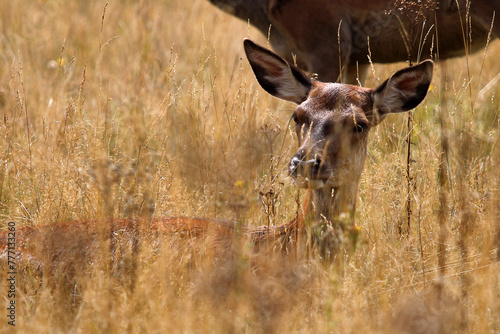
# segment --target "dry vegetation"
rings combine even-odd
[[[406,118],[395,114],[373,132],[359,193],[357,223],[362,231],[356,251],[344,255],[338,265],[327,265],[306,251],[283,258],[278,251],[257,255],[239,242],[220,254],[204,243],[167,236],[154,241],[143,232],[137,253],[110,254],[104,246],[90,262],[73,251],[39,277],[27,268],[17,281],[17,331],[22,332],[104,332],[211,333],[242,332],[361,333],[410,331],[424,333],[453,332],[487,333],[500,332],[500,198],[499,101],[500,43],[494,42],[482,53],[466,58],[438,64],[431,90],[423,105],[415,111],[412,153],[415,182],[412,223],[406,237],[398,232],[398,226],[406,226]],[[18,227],[91,219],[163,216],[194,216],[227,218],[249,225],[282,224],[295,216],[297,196],[303,197],[282,171],[295,143],[287,124],[293,106],[268,96],[258,86],[243,55],[242,38],[251,37],[265,45],[266,39],[246,24],[218,11],[203,0],[111,1],[103,15],[104,1],[25,0],[0,2],[0,221],[4,230],[10,220]],[[376,67],[366,85],[373,85],[404,64]],[[6,269],[0,269],[2,300],[6,300]],[[10,330],[2,306],[0,328]]]

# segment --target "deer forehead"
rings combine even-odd
[[[331,122],[336,123],[350,121],[347,123],[353,123],[368,122],[367,115],[368,111],[371,111],[373,105],[370,90],[362,87],[335,83],[330,83],[314,82],[307,99],[297,107],[297,113],[300,118],[307,118],[318,123]]]

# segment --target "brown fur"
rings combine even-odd
[[[390,63],[408,60],[408,51],[403,40],[404,30],[408,35],[413,28],[413,51],[411,57],[413,61],[417,60],[417,52],[420,36],[431,32],[421,47],[422,53],[420,59],[426,59],[434,55],[430,54],[431,46],[434,42],[434,52],[439,52],[439,59],[463,56],[465,48],[464,40],[466,10],[466,0],[458,0],[459,8],[454,1],[440,5],[429,0],[437,9],[422,9],[422,14],[425,18],[425,26],[419,22],[424,21],[423,17],[413,17],[414,13],[402,14],[398,16],[393,0],[244,0],[240,1],[224,0],[209,0],[214,4],[244,20],[250,20],[266,37],[271,26],[270,41],[275,51],[289,62],[293,62],[292,55],[296,55],[298,65],[312,73],[317,73],[322,81],[337,82],[343,69],[343,82],[355,83],[358,72],[362,83],[368,68],[368,37],[373,62]],[[471,22],[471,44],[467,52],[473,52],[484,48],[490,28],[494,12],[500,16],[500,5],[499,1],[481,0],[473,0],[470,8]],[[493,28],[493,34],[500,37],[500,22],[497,18]]]

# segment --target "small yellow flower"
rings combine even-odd
[[[428,90],[432,92],[433,90],[434,92],[434,88],[435,89],[433,85],[430,85],[428,89]]]
[[[243,188],[244,182],[243,180],[239,180],[237,181],[236,181],[234,185],[237,187],[241,188],[242,186]]]
[[[57,64],[61,67],[65,65],[67,61],[66,60],[64,57],[59,57],[57,60]]]

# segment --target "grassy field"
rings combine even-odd
[[[500,158],[499,107],[500,42],[492,42],[484,52],[438,64],[429,97],[414,111],[412,217],[410,229],[401,234],[398,227],[406,226],[406,115],[392,115],[371,134],[368,156],[361,181],[356,222],[362,232],[356,250],[342,257],[342,265],[328,266],[312,254],[283,257],[277,252],[256,255],[245,245],[236,245],[229,255],[212,252],[210,245],[172,237],[160,239],[161,247],[144,237],[134,258],[124,252],[117,269],[108,269],[109,253],[104,252],[87,264],[75,254],[62,265],[49,268],[41,278],[27,271],[17,279],[16,330],[21,333],[124,333],[275,333],[394,333],[398,332],[433,333],[443,332],[500,333]],[[0,225],[5,230],[9,221],[21,226],[110,218],[176,216],[219,217],[250,225],[283,224],[295,216],[297,199],[305,194],[292,186],[283,169],[297,145],[288,123],[294,105],[269,97],[258,85],[243,54],[242,39],[247,36],[266,46],[266,39],[254,29],[211,6],[206,0],[96,1],[25,0],[0,2]],[[406,64],[375,65],[365,85],[372,87]],[[7,268],[0,268],[2,306],[0,330],[14,330],[7,323]]]

